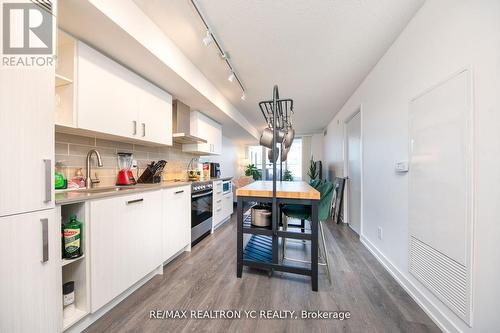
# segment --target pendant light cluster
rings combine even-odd
[[[237,82],[240,87],[242,91],[241,100],[246,100],[245,89],[239,77],[236,73],[234,68],[231,64],[229,54],[223,50],[220,44],[216,38],[213,34],[195,2],[195,0],[191,0],[191,2],[206,29],[206,34],[203,38],[202,41],[205,46],[208,46],[214,43],[218,49],[221,57],[225,62],[229,68],[229,72],[228,81],[233,82]]]

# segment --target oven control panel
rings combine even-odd
[[[212,188],[212,182],[196,182],[192,184],[192,193],[202,192],[213,189]]]

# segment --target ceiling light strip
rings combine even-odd
[[[207,36],[209,33],[211,37],[217,47],[219,51],[221,56],[224,60],[228,66],[230,70],[230,73],[235,76],[234,77],[238,83],[243,93],[242,97],[243,96],[245,95],[245,89],[240,79],[226,54],[226,53],[222,48],[220,44],[210,28],[195,2],[195,0],[190,0],[191,3],[195,9],[203,24],[207,30]]]

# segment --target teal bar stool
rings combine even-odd
[[[332,183],[328,181],[323,182],[319,181],[314,183],[311,182],[311,186],[315,187],[320,193],[320,199],[318,207],[318,211],[319,229],[321,238],[319,244],[322,260],[317,264],[326,266],[327,274],[330,284],[331,282],[331,275],[330,270],[323,225],[330,215],[334,193],[334,187]],[[288,226],[288,218],[300,219],[302,221],[307,220],[311,221],[311,211],[309,206],[295,205],[285,205],[281,208],[284,215],[283,224],[283,230],[287,230]],[[286,239],[283,237],[282,244],[282,259],[303,262],[309,262],[301,260],[286,257]]]

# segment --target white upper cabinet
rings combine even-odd
[[[220,155],[222,152],[222,128],[220,124],[198,111],[192,111],[190,119],[190,128],[191,134],[201,138],[207,140],[207,143],[189,144],[183,144],[182,151],[187,152],[211,155]]]
[[[125,137],[133,137],[138,135],[138,119],[140,82],[138,78],[122,66],[79,41],[78,48],[77,111],[77,127],[84,129]]]
[[[0,216],[22,213],[54,207],[53,193],[54,125],[54,98],[55,76],[54,67],[22,67],[16,68],[0,68],[0,136],[1,142],[0,167]]]
[[[59,55],[60,70],[63,76],[71,78],[71,83],[56,87],[56,121],[57,125],[91,132],[97,136],[102,135],[130,139],[148,144],[172,145],[172,99],[171,95],[109,58],[82,42],[73,40],[73,46],[71,46],[71,37],[60,38],[64,44],[58,47]],[[73,72],[67,69],[76,68]],[[67,65],[73,61],[73,66]]]
[[[138,130],[137,135],[141,137],[144,140],[152,142],[161,143],[167,145],[172,145],[172,97],[164,91],[148,82],[147,81],[142,90],[140,90],[139,105]]]

